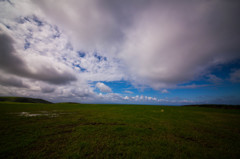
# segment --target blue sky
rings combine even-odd
[[[214,1],[188,1],[180,2],[176,0],[166,1],[157,1],[153,0],[145,1],[89,0],[51,1],[44,0],[40,1],[29,0],[19,1],[13,0],[9,1],[1,0],[0,9],[0,96],[22,96],[40,98],[56,102],[106,103],[170,105],[203,104],[240,104],[240,43],[239,33],[240,23],[236,17],[239,12],[240,3],[236,1],[230,3],[224,0]]]

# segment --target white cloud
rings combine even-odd
[[[127,100],[130,98],[127,96],[125,96],[124,99]]]
[[[214,13],[225,14],[230,8],[235,6],[221,7],[226,3],[222,1],[218,4],[215,4],[215,1],[211,1],[209,4],[202,1],[202,3],[187,3],[181,7],[174,6],[179,3],[170,3],[167,5],[157,6],[159,5],[152,6],[144,12],[141,13],[135,20],[134,26],[128,30],[126,35],[128,39],[123,47],[122,56],[128,66],[129,71],[137,76],[134,80],[147,84],[157,89],[162,88],[192,80],[205,72],[210,66],[236,59],[240,57],[235,53],[230,53],[228,50],[230,46],[237,49],[238,47],[237,41],[233,42],[234,43],[225,41],[225,37],[231,35],[236,38],[235,33],[229,30],[229,33],[216,35],[212,27],[217,27],[217,24],[212,24],[216,26],[208,26],[207,21],[211,21],[211,14]],[[218,19],[219,23],[223,23],[223,28],[227,27],[230,24],[225,24],[225,22],[235,23],[227,18]],[[214,6],[219,5],[225,12],[214,7]],[[198,19],[204,20],[204,22],[199,23]],[[190,15],[194,12],[194,16],[190,16]]]
[[[160,92],[163,93],[168,93],[170,92],[166,89],[164,89]]]
[[[112,92],[111,88],[104,84],[105,83],[98,82],[96,85],[96,86],[101,92],[108,93]]]
[[[123,92],[130,94],[134,94],[132,93],[134,92],[126,90],[126,91]]]

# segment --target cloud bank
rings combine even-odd
[[[73,39],[75,45],[85,50],[98,49],[103,54],[109,56],[116,56],[128,67],[124,68],[128,71],[128,78],[138,84],[145,84],[157,89],[169,87],[195,79],[207,72],[208,69],[222,63],[226,63],[232,60],[240,58],[239,51],[239,32],[240,22],[234,17],[240,13],[239,9],[240,5],[239,1],[211,0],[213,1],[188,1],[190,0],[178,1],[173,0],[167,1],[157,1],[153,0],[147,1],[121,1],[111,0],[90,1],[84,0],[80,2],[75,0],[67,1],[44,1],[34,1],[41,9],[57,23],[67,30],[70,30],[69,34]],[[70,12],[65,12],[68,8],[72,8]],[[56,6],[53,8],[49,6]]]
[[[189,0],[178,1],[174,0],[121,0],[80,0],[50,0],[25,0],[23,1],[0,1],[0,71],[1,75],[0,80],[1,89],[0,94],[8,93],[25,94],[33,94],[44,97],[54,93],[58,100],[71,99],[91,102],[104,99],[134,100],[138,98],[146,98],[140,96],[120,97],[108,86],[101,81],[128,81],[136,88],[150,88],[158,90],[160,94],[170,94],[168,89],[179,88],[197,88],[207,86],[207,84],[198,85],[194,84],[186,85],[182,84],[206,77],[211,84],[220,84],[224,81],[210,71],[221,64],[226,64],[240,59],[240,23],[236,16],[240,14],[240,5],[239,1],[213,0],[208,1],[204,0],[195,1]],[[229,76],[229,82],[239,83],[239,72],[236,68]],[[153,96],[145,100],[161,102]],[[98,88],[104,95],[96,93],[94,88]],[[23,88],[18,93],[14,92],[17,88]],[[135,94],[128,91],[124,93]],[[91,83],[97,83],[95,87]]]

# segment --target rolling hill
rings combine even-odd
[[[51,104],[51,102],[41,99],[36,98],[20,97],[0,97],[0,102],[13,102],[28,103],[38,103]]]

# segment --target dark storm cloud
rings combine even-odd
[[[1,54],[0,63],[1,69],[14,74],[21,74],[26,75],[27,73],[27,68],[25,64],[22,59],[17,56],[15,52],[16,52],[13,46],[14,41],[8,35],[1,33],[0,34],[0,56]]]
[[[42,66],[40,70],[39,69],[37,73],[32,75],[32,77],[39,80],[46,81],[53,84],[66,84],[72,81],[75,81],[76,79],[76,77],[70,73],[66,72],[62,72],[62,73],[57,71],[57,70],[53,68],[49,68],[46,66],[47,67]]]
[[[42,93],[51,93],[55,91],[55,88],[51,87],[44,87],[42,88],[41,89]]]
[[[1,77],[0,75],[0,85],[5,86],[10,86],[22,88],[28,88],[29,86],[24,83],[23,82],[22,80],[12,77],[6,77],[8,78],[4,77]]]
[[[14,41],[11,37],[6,34],[2,33],[0,33],[0,57],[1,55],[0,62],[0,69],[8,73],[9,73],[23,77],[31,78],[32,79],[39,80],[54,84],[65,84],[70,82],[76,80],[75,76],[70,73],[66,72],[67,71],[60,72],[56,69],[45,65],[33,72],[29,69],[26,63],[17,54],[15,49],[13,45]]]

